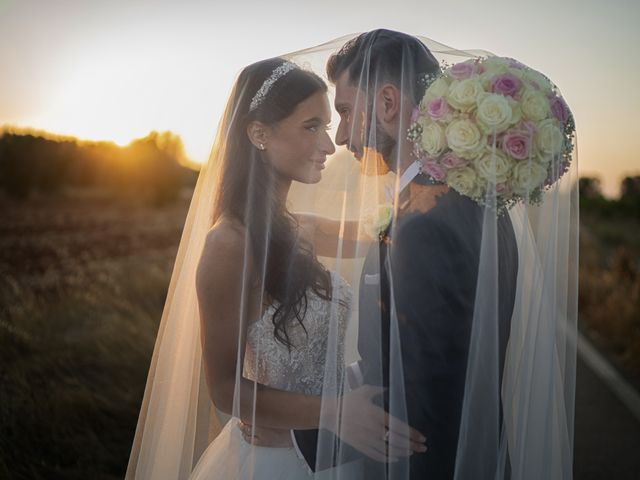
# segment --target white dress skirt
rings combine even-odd
[[[245,441],[238,427],[238,422],[237,418],[232,418],[204,452],[191,475],[189,480],[255,480],[259,479],[288,480],[308,480],[313,478],[311,471],[304,460],[300,458],[294,447],[284,448],[263,447],[252,445]]]

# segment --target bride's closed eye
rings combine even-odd
[[[314,125],[309,125],[305,127],[308,130],[314,133],[315,133],[321,130],[328,131],[331,129],[331,125],[327,124],[328,125],[312,124]]]

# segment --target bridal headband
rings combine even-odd
[[[294,63],[286,61],[285,62],[273,70],[271,74],[263,83],[252,99],[250,104],[249,111],[250,112],[256,109],[263,102],[272,86],[281,78],[296,67]]]

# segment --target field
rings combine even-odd
[[[580,245],[579,304],[580,328],[635,387],[640,392],[640,218],[634,217],[597,214],[582,210],[581,217]]]
[[[156,333],[189,200],[183,199],[161,209],[120,202],[98,195],[34,199],[20,204],[0,199],[0,449],[0,479],[114,479],[123,477],[134,431]]]
[[[34,198],[21,202],[0,198],[0,479],[120,479],[124,475],[155,337],[188,204],[188,194],[160,208],[115,199],[107,195],[82,193],[63,196]],[[635,385],[640,385],[640,220],[583,213],[581,234],[580,307],[580,327]]]

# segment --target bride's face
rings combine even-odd
[[[330,105],[326,93],[322,92],[317,92],[299,104],[289,116],[276,124],[270,127],[265,153],[269,162],[279,175],[287,179],[309,184],[316,183],[321,180],[321,173],[324,168],[327,156],[335,152],[335,147],[327,132],[328,126],[331,119]]]

